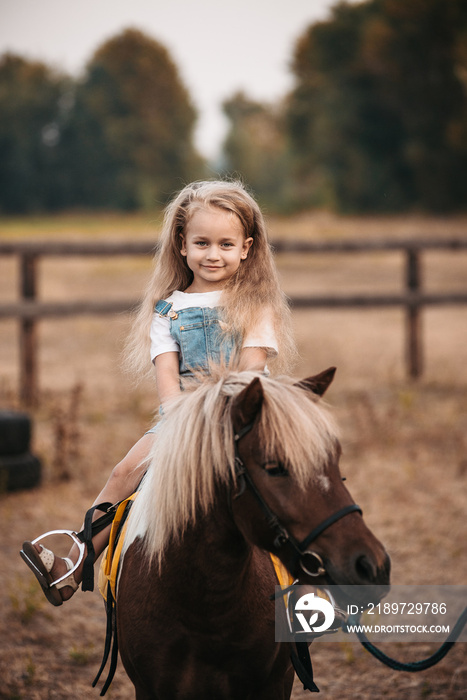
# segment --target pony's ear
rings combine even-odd
[[[240,392],[233,402],[232,411],[232,421],[234,428],[237,432],[247,425],[253,422],[260,411],[263,401],[263,388],[260,380],[257,376],[251,383]]]
[[[336,367],[331,367],[326,370],[314,376],[303,379],[296,383],[296,386],[312,392],[319,396],[323,396],[333,380],[336,371]]]

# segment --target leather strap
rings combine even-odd
[[[92,539],[97,533],[101,531],[111,523],[115,515],[116,507],[120,504],[102,503],[94,506],[87,511],[84,522],[84,528],[78,535],[79,539],[86,545],[87,553],[83,566],[82,591],[94,591],[94,573],[95,551]],[[105,514],[93,522],[93,516],[97,509]]]

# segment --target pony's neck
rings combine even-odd
[[[243,594],[254,578],[252,574],[257,567],[257,558],[254,548],[247,542],[234,523],[228,501],[229,495],[225,494],[215,500],[215,506],[205,515],[199,517],[194,525],[188,527],[179,542],[171,545],[163,563],[164,578],[168,581],[180,581],[186,597],[186,582],[190,581],[190,589],[188,595],[194,605],[209,596],[209,605],[213,611],[218,605],[225,615],[226,607],[239,599],[241,590]]]
[[[220,576],[234,568],[237,575],[244,567],[248,567],[252,549],[234,523],[226,495],[223,499],[218,497],[213,500],[215,504],[206,515],[198,517],[195,525],[188,527],[181,546],[185,549],[196,546],[198,562],[206,570],[212,570],[214,577],[217,571]]]

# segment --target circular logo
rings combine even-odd
[[[318,596],[313,593],[308,593],[299,598],[295,606],[295,614],[301,625],[304,632],[311,633],[318,633],[323,632],[330,628],[334,621],[335,613],[332,604],[327,600]],[[318,626],[314,625],[324,614],[324,622]],[[311,613],[307,621],[305,613]]]

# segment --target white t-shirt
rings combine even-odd
[[[151,360],[153,361],[157,356],[167,352],[180,352],[180,347],[170,333],[170,322],[167,316],[160,316],[154,312],[150,330],[151,350]],[[208,308],[214,308],[220,306],[221,291],[216,291],[201,293],[190,293],[175,291],[165,301],[173,303],[172,310],[176,312],[183,309],[195,307]],[[243,341],[242,347],[261,347],[267,350],[268,357],[275,357],[278,352],[277,340],[271,318],[264,318],[260,324],[251,332],[247,334]]]

